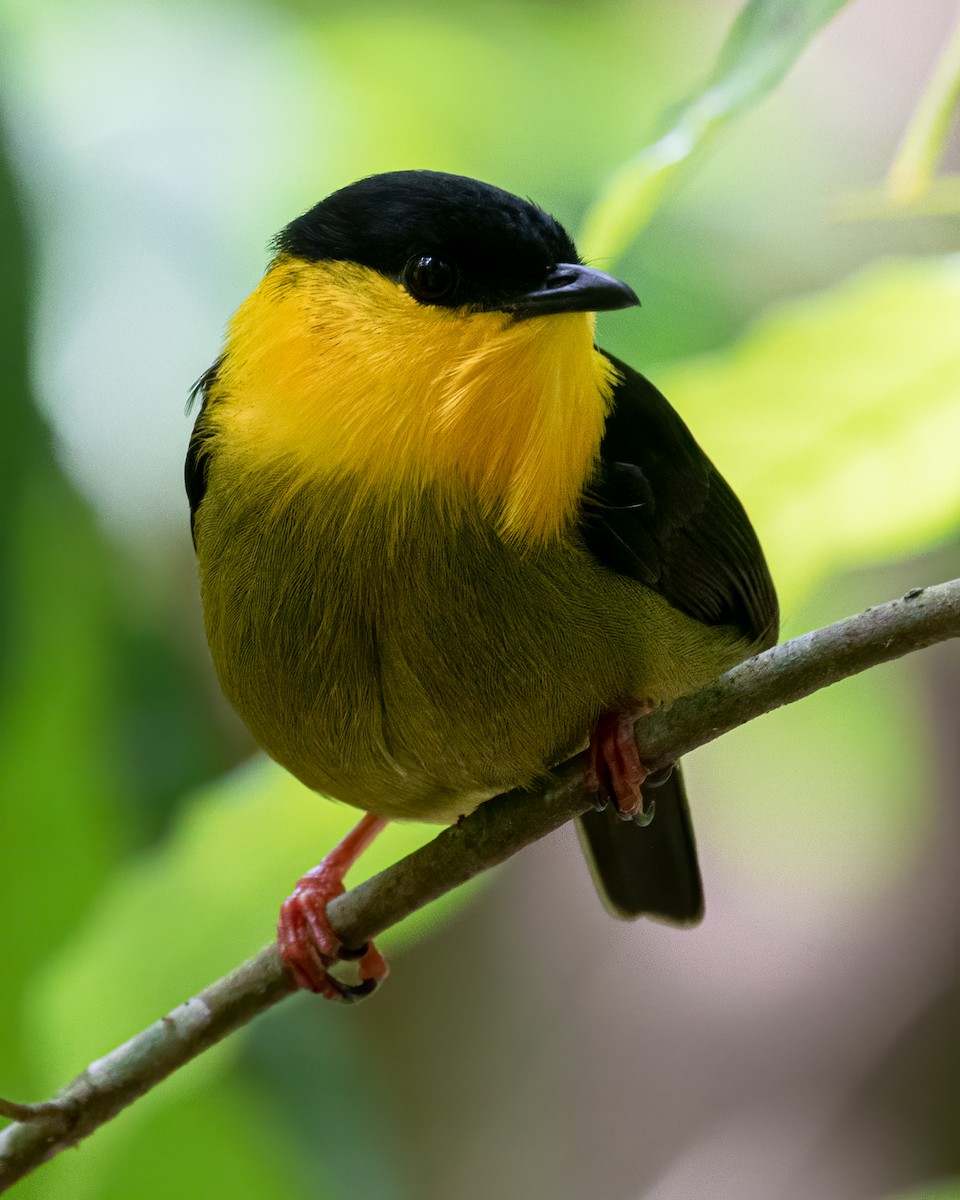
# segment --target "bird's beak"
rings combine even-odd
[[[640,301],[633,290],[625,283],[606,273],[580,264],[562,263],[552,267],[542,287],[521,297],[505,309],[519,316],[529,317],[564,312],[595,312],[613,310],[639,305]]]

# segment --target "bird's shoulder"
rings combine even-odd
[[[581,533],[588,550],[607,568],[633,578],[660,593],[673,606],[707,625],[733,625],[753,647],[773,644],[778,634],[779,616],[775,591],[760,544],[741,503],[664,396],[645,377],[608,353],[618,376],[601,446],[599,468],[587,495],[581,519]]]

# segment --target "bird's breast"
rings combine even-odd
[[[309,786],[388,817],[450,820],[498,791],[527,784],[584,742],[599,711],[630,697],[659,700],[685,689],[684,662],[691,662],[698,626],[650,591],[599,566],[574,539],[521,550],[503,539],[474,502],[428,489],[398,505],[394,494],[359,493],[348,478],[311,483],[283,507],[254,486],[226,488],[213,479],[198,515],[196,533],[209,644],[224,690],[262,746]]]
[[[283,463],[288,481],[349,477],[355,488],[405,497],[424,486],[452,490],[464,483],[504,538],[520,544],[546,543],[559,535],[575,516],[582,489],[594,471],[615,381],[615,367],[593,347],[593,315],[581,311],[521,320],[502,312],[477,312],[419,304],[399,285],[374,271],[346,262],[308,264],[281,257],[233,318],[205,422],[240,477],[249,463]]]

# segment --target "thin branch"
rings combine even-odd
[[[61,1107],[56,1101],[52,1101],[32,1104],[24,1104],[8,1101],[0,1098],[0,1117],[13,1121],[31,1121],[48,1114],[53,1115],[57,1114],[61,1111]]]
[[[701,691],[639,721],[636,739],[644,762],[654,771],[743,723],[865,669],[960,634],[960,579],[922,590],[778,646],[738,666]],[[249,961],[93,1064],[50,1101],[36,1106],[0,1103],[0,1112],[16,1121],[0,1133],[0,1192],[67,1147],[76,1144],[178,1068],[295,990],[273,944]],[[330,920],[347,946],[358,946],[421,907],[549,833],[595,804],[584,754],[559,766],[537,792],[515,791],[493,799],[411,855],[331,902]]]

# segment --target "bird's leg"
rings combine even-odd
[[[304,875],[281,907],[278,925],[278,947],[283,960],[300,987],[316,992],[329,999],[350,1000],[369,994],[388,973],[387,964],[371,941],[358,953],[346,950],[330,926],[326,911],[328,902],[345,891],[343,880],[347,872],[386,824],[385,819],[367,813],[358,823],[326,856],[320,864]],[[342,983],[330,974],[329,967],[346,958],[357,958],[361,983],[355,986]]]
[[[650,773],[641,761],[636,745],[634,731],[637,719],[653,710],[657,706],[651,701],[644,701],[627,709],[615,708],[603,713],[596,722],[591,733],[590,752],[591,767],[599,790],[607,794],[621,817],[647,825],[653,818],[653,804],[644,809],[641,788]]]

